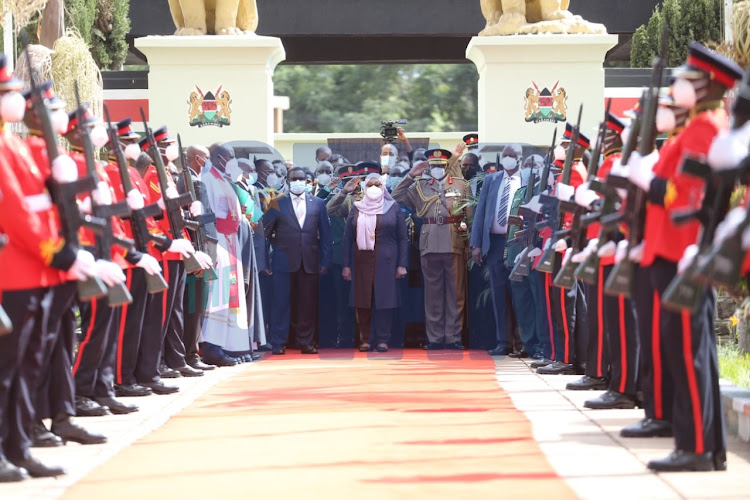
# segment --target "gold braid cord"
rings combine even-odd
[[[45,8],[48,0],[3,0],[0,4],[0,15],[4,18],[6,14],[11,13],[13,17],[14,25],[14,31],[17,33],[29,24],[31,20]]]
[[[430,197],[425,196],[422,190],[418,179],[415,182],[415,188],[420,198],[424,204],[421,210],[416,211],[418,217],[424,217],[433,203],[439,202],[439,195],[437,194]]]

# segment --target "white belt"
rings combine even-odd
[[[48,210],[52,207],[52,202],[49,194],[45,193],[41,193],[41,194],[25,196],[24,198],[27,205],[30,211],[36,213]]]

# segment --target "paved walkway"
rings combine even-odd
[[[519,410],[523,411],[533,426],[533,435],[552,466],[557,472],[581,498],[601,499],[632,498],[646,499],[689,498],[750,498],[750,446],[730,437],[727,472],[684,474],[652,474],[644,467],[648,460],[665,456],[672,448],[672,439],[623,439],[619,437],[619,428],[641,419],[641,410],[592,411],[582,407],[583,402],[596,393],[565,391],[563,386],[576,376],[539,376],[518,360],[496,359],[496,374],[498,381]],[[83,446],[72,444],[62,448],[36,450],[35,454],[46,462],[64,464],[69,474],[58,479],[30,480],[22,483],[0,486],[0,500],[28,499],[39,500],[58,498],[72,485],[133,443],[161,426],[173,415],[187,407],[218,383],[231,377],[252,375],[264,362],[207,372],[206,377],[174,380],[181,388],[181,392],[171,396],[156,396],[132,399],[141,405],[142,411],[131,415],[79,419],[88,429],[109,435],[110,443],[100,446]],[[536,498],[533,480],[528,481],[528,498]],[[342,361],[331,369],[342,369],[341,376],[345,378],[347,362]],[[488,490],[488,498],[499,496],[501,492]],[[199,449],[189,451],[199,457]],[[319,362],[331,365],[328,358]]]

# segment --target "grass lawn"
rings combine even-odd
[[[746,354],[740,353],[737,345],[733,344],[718,345],[718,352],[720,376],[739,387],[750,389],[750,354]]]

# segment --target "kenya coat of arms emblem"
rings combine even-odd
[[[551,91],[545,87],[540,91],[535,82],[532,82],[533,87],[527,88],[525,95],[525,121],[534,123],[545,122],[552,122],[565,121],[567,117],[567,94],[564,88],[558,87],[559,81],[554,86]]]
[[[222,127],[231,125],[231,109],[230,105],[232,102],[229,92],[220,87],[214,94],[210,91],[204,94],[200,88],[196,86],[197,91],[191,91],[188,102],[189,108],[189,125],[201,127],[208,126],[217,126]]]

